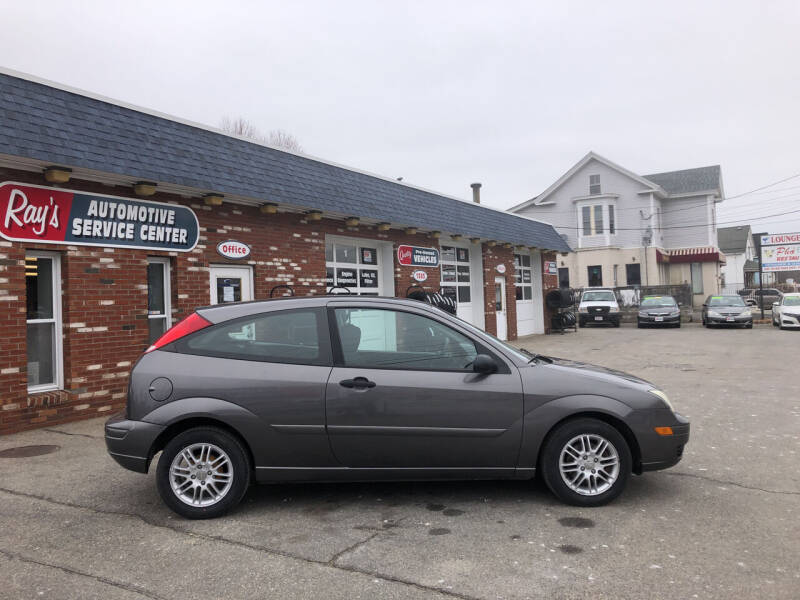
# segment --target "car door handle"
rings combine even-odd
[[[342,386],[348,388],[363,389],[372,388],[376,386],[375,382],[371,381],[364,377],[355,377],[357,378],[349,379],[342,380],[338,383]]]

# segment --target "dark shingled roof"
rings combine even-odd
[[[407,225],[566,252],[571,249],[551,225],[430,192],[306,157],[295,155],[219,133],[6,74],[0,72],[0,153],[160,182],[208,190],[260,200]]]
[[[747,238],[751,235],[750,226],[739,226],[720,228],[717,229],[718,241],[718,246],[721,251],[726,254],[734,254],[746,252]]]
[[[642,177],[660,186],[669,194],[681,194],[714,190],[721,191],[721,169],[719,165],[704,167],[646,175]]]

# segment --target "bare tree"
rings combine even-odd
[[[303,148],[296,137],[282,130],[271,130],[267,135],[263,135],[257,127],[245,118],[241,117],[233,118],[227,116],[222,118],[220,123],[220,127],[224,132],[248,138],[260,143],[263,143],[278,148],[298,153],[303,152]]]

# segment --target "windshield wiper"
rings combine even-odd
[[[532,352],[524,348],[518,348],[519,351],[530,357],[528,363],[538,360],[547,358],[543,356]]]

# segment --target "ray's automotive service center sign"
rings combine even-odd
[[[7,182],[0,184],[0,236],[12,241],[20,241],[175,251],[184,252],[192,250],[197,245],[199,228],[197,217],[192,210],[184,206],[121,198],[31,185]]]

